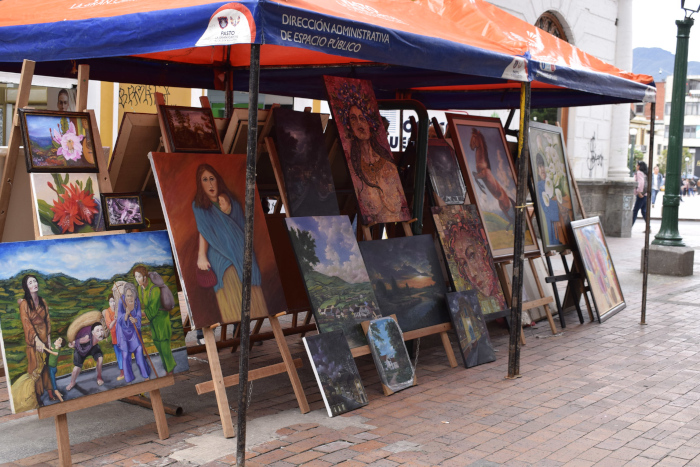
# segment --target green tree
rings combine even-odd
[[[295,251],[303,274],[307,274],[313,270],[313,266],[320,262],[315,252],[316,248],[316,243],[310,232],[293,228],[289,230],[292,243],[295,247]]]

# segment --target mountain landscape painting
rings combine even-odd
[[[446,287],[432,235],[409,236],[382,240],[360,242],[360,247],[374,291],[380,306],[383,316],[396,315],[402,331],[411,331],[449,322],[450,320],[445,301]]]
[[[342,330],[351,348],[368,345],[360,323],[381,316],[373,290],[348,217],[344,216],[294,217],[285,219],[295,253],[313,310],[317,325],[321,333],[337,330]]]

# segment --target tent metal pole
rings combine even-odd
[[[249,88],[248,123],[246,171],[245,220],[245,232],[243,274],[243,290],[240,331],[239,396],[237,426],[237,466],[245,466],[246,428],[246,419],[249,400],[249,386],[248,375],[250,331],[251,287],[252,272],[255,188],[257,145],[258,97],[260,68],[260,44],[251,44]]]
[[[641,316],[640,324],[645,325],[646,321],[647,287],[648,289],[648,272],[650,229],[650,215],[651,207],[652,181],[648,179],[653,176],[654,150],[655,122],[656,101],[651,103],[649,154],[648,170],[647,195],[647,206],[645,220],[646,229],[645,232],[645,239],[643,255],[643,286],[642,293]]]
[[[226,52],[226,60],[228,69],[226,73],[225,84],[225,100],[224,117],[231,119],[233,112],[234,101],[233,80],[233,68],[231,65],[231,46],[229,45]]]
[[[511,379],[520,377],[519,371],[520,355],[519,343],[521,328],[522,297],[524,264],[524,239],[526,208],[526,201],[529,173],[529,154],[528,143],[531,89],[530,82],[521,83],[520,104],[520,127],[518,141],[517,176],[518,174],[515,214],[514,239],[514,248],[511,307],[508,370],[507,378]]]

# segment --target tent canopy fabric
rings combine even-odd
[[[652,100],[655,94],[653,78],[622,71],[481,0],[243,0],[236,2],[201,0],[34,0],[29,9],[25,0],[4,0],[0,5],[0,71],[18,71],[23,59],[38,61],[36,73],[54,76],[75,76],[77,63],[91,64],[91,78],[112,81],[222,89],[228,69],[233,71],[233,88],[247,91],[250,43],[262,44],[260,92],[314,98],[326,98],[321,75],[328,74],[371,79],[379,98],[394,98],[398,90],[422,101],[429,108],[485,108],[518,106],[519,83],[529,80],[533,85],[532,107],[588,105]]]

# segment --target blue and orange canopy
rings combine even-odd
[[[648,100],[655,94],[652,77],[622,71],[481,0],[244,0],[236,2],[197,0],[33,0],[30,8],[25,0],[5,0],[0,3],[0,70],[17,71],[23,59],[38,61],[36,73],[57,76],[73,76],[79,63],[91,64],[91,78],[112,81],[221,89],[227,71],[233,69],[234,89],[247,91],[250,42],[261,44],[261,92],[324,99],[322,74],[346,75],[372,80],[379,98],[395,98],[396,92],[409,93],[430,108],[515,107],[519,82],[530,81],[533,87],[533,106],[572,106]]]

